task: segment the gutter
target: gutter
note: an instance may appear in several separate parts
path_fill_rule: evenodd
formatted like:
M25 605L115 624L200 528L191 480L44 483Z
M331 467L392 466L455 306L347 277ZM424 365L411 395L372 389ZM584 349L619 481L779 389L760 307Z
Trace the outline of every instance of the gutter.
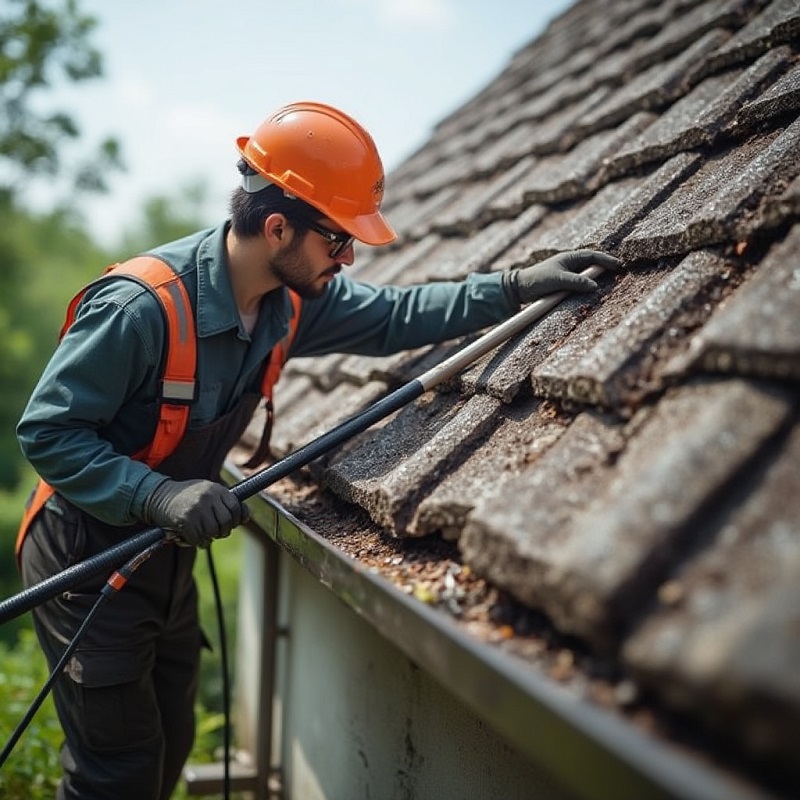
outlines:
M253 535L281 548L379 633L442 685L577 798L588 800L617 800L621 797L651 800L774 800L774 796L666 743L652 739L622 719L567 692L514 657L467 635L452 619L404 593L380 575L343 553L261 491L248 500ZM226 479L238 483L245 477L232 463L225 463Z

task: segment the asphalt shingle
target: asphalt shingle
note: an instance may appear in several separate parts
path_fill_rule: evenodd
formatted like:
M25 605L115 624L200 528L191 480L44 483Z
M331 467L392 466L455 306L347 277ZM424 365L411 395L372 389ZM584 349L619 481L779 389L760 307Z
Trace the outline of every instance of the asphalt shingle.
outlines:
M584 415L535 466L530 474L523 475L495 502L476 509L466 526L461 548L468 563L481 564L496 583L546 610L564 630L580 635L600 647L617 646L620 636L685 549L697 547L693 525L715 498L787 420L793 406L783 394L740 381L710 382L702 381L674 391L652 411L648 410L625 426ZM499 550L486 542L494 533L507 545ZM508 495L516 494L517 508L508 511Z
M693 342L693 355L699 365L708 370L758 376L800 380L800 260L800 225L795 225L784 241L772 249L765 258L761 268L729 302L718 310Z
M800 504L796 478L800 472L800 430L796 429L788 436L780 436L763 459L758 490L749 493L739 506L724 509L709 527L711 543L660 587L657 606L626 643L623 657L641 681L679 707L704 716L720 735L731 739L731 732L750 752L790 769L800 737L800 652L797 629L800 604L800 538L797 534Z
M609 661L630 680L647 688L660 708L674 708L731 752L724 768L757 782L740 753L775 768L789 786L800 787L800 634L800 195L800 4L795 0L613 0L580 0L512 58L482 91L440 122L429 141L388 177L385 211L400 235L392 247L361 254L352 274L367 281L403 283L448 280L530 264L566 248L597 247L624 258L630 268L618 276L603 275L598 293L568 298L544 319L381 425L354 440L311 471L318 483L394 537L443 535L458 542L464 565ZM447 355L457 342L384 359L329 358L291 361L276 391L275 455L284 455Z

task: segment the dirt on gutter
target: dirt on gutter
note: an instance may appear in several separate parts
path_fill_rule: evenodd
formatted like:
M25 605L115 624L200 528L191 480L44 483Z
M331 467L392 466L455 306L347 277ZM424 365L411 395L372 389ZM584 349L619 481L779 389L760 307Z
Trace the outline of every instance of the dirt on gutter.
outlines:
M475 574L462 561L457 544L436 534L418 538L396 538L380 530L362 509L320 489L304 470L271 486L268 492L284 509L344 553L403 592L447 616L480 643L503 650L576 696L620 717L643 733L692 757L707 761L714 768L741 775L777 798L791 797L792 787L777 785L768 764L748 764L731 743L729 750L716 730L713 737L691 721L661 707L625 673L617 662L600 657L576 639L559 633L544 615L525 606Z

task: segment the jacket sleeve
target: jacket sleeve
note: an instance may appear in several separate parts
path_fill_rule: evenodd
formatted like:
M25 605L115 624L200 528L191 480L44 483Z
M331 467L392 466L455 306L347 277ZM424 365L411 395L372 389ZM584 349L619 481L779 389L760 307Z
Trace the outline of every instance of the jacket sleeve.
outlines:
M151 436L156 415L157 380L164 334L164 321L156 300L147 290L125 281L121 287L104 286L85 296L72 323L43 372L16 429L22 451L39 475L72 503L108 523L119 525L133 523L145 496L164 478L126 455L144 447ZM108 430L121 427L117 412L134 397L139 419L127 412L122 439L112 440Z
M502 288L500 274L472 274L464 282L443 282L405 287L372 285L353 281L340 273L321 298L304 302L296 339L292 347L291 356L319 355L336 352L375 356L389 354L443 341L473 332L506 319L516 310Z

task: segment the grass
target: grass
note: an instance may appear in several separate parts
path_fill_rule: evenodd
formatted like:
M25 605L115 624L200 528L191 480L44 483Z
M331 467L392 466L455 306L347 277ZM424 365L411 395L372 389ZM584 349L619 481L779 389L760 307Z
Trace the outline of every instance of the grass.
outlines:
M48 696L0 771L0 795L6 800L41 800L54 797L59 771L58 754L62 736L52 703L52 698ZM22 629L15 645L0 644L0 737L4 746L47 678L47 669L32 630Z
M60 773L59 750L63 736L53 708L52 699L48 696L0 770L0 796L5 800L52 800ZM6 624L0 632L0 746L4 746L48 676L47 666L36 641L28 613ZM195 570L200 596L200 616L203 629L214 644L215 653L204 652L201 665L201 679L197 707L197 729L195 745L189 760L195 763L214 761L223 742L222 685L214 596L205 554L200 552ZM228 538L215 543L212 549L222 600L227 637L230 670L234 671L236 605L242 554L242 536L236 533ZM0 597L7 598L20 590L13 552L14 541L22 507L33 482L29 479L15 493L0 492ZM173 795L173 800L186 800L185 788L181 783Z

